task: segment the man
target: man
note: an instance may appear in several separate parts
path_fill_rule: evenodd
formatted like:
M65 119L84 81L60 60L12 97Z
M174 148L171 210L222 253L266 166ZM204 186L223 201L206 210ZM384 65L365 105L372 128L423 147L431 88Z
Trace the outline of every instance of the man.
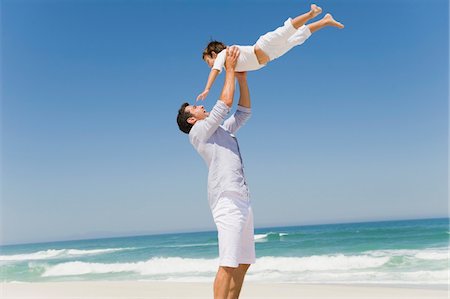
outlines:
M177 119L180 130L188 134L191 143L205 161L209 169L208 176L208 200L218 232L219 248L219 268L214 281L214 299L230 299L238 298L246 273L250 265L255 262L253 215L250 203L248 188L243 171L243 166L238 143L234 134L246 121L250 116L251 102L245 73L234 73L239 51L236 47L227 48L227 55L225 65L226 73L224 86L219 99L210 113L206 112L203 106L194 106L184 103L180 108ZM235 77L239 83L240 97L237 111L230 117L224 121L233 104L235 87Z

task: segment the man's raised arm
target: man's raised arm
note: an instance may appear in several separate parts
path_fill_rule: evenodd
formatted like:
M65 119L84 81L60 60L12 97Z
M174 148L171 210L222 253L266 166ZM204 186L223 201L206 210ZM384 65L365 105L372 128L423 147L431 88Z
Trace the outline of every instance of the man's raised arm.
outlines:
M207 117L202 121L196 123L192 130L194 130L190 136L192 140L196 139L198 141L207 141L217 129L221 125L233 104L235 88L235 72L234 72L239 54L239 49L236 47L231 47L226 49L227 52L225 64L226 70L226 75L223 89L220 97L218 101L211 111L208 117Z
M249 90L247 80L247 73L245 72L237 72L235 75L237 80L239 84L240 92L240 97L238 105L242 107L249 108L251 108L251 103Z
M251 103L249 90L246 76L247 76L245 72L236 72L235 75L239 84L240 93L240 97L238 105L237 110L234 114L225 121L223 125L225 129L234 134L234 133L240 129L251 116Z
M235 80L235 72L234 72L239 54L239 49L236 47L230 47L225 50L227 51L226 56L225 66L226 70L226 74L224 86L221 93L220 100L224 102L230 109L233 104L235 85L234 78Z

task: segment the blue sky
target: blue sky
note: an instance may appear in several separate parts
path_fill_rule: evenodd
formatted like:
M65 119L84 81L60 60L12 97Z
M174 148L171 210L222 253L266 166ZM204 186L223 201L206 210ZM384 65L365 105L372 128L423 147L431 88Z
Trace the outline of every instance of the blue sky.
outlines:
M230 44L251 45L260 35L281 25L285 19L309 10L309 1L103 1L83 0L76 1L6 0L1 3L2 33L2 173L1 236L2 244L97 237L214 229L206 198L207 167L175 124L176 112L182 101L192 101L203 89L209 70L201 58L202 49L211 38ZM254 116L238 134L252 196L256 227L286 225L439 217L448 216L447 187L448 103L448 2L443 0L387 1L336 0L315 2L347 26L343 31L330 27L316 33L302 45L260 70L248 74ZM222 75L217 81L204 104L209 110L218 98L223 82Z

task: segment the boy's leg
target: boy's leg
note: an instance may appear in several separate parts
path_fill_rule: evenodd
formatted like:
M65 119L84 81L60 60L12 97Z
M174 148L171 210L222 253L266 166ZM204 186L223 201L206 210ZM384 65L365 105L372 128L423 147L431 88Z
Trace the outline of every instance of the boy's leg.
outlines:
M291 20L291 22L294 28L297 29L304 25L305 23L315 17L322 12L322 9L321 8L314 4L311 5L311 10L308 12L298 16Z
M299 16L293 19L289 18L285 21L283 26L279 27L273 31L268 32L260 37L255 44L255 54L260 64L265 64L271 60L275 59L285 53L284 49L290 37L294 35L298 30L301 27L308 21L316 16L321 13L322 9L316 5L312 3L310 11ZM296 45L292 45L288 47L290 48Z
M292 19L288 18L284 23L284 24L273 31L268 32L260 37L255 44L255 54L260 64L264 64L281 56L287 51L294 46L304 42L299 40L299 43L289 42L289 39L297 33L300 29L296 28ZM304 18L301 16L297 17L296 25L302 24L301 22L306 21L310 18L309 14L308 17L305 17L300 23L299 19Z
M327 26L333 26L341 29L345 27L344 26L342 23L335 21L331 14L326 14L322 19L313 23L306 25L309 29L311 33L312 33L323 28Z
M303 25L307 20L321 12L320 8L313 4L311 7L312 14L308 13L297 17L293 20L289 18L289 19L285 21L284 25L271 32L266 33L259 38L255 45L255 54L260 64L264 64L281 56L294 47L301 44L306 41L312 33L326 26L334 26L340 28L344 28L344 25L334 20L332 16L328 14L321 20L308 25Z

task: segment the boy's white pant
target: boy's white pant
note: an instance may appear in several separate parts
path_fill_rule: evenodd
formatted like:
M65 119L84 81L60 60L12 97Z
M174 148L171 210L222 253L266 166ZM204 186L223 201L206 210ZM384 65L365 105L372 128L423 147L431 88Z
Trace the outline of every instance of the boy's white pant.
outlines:
M308 27L304 25L297 29L294 28L291 21L291 17L285 21L284 25L271 32L269 32L261 36L256 43L257 47L258 45L269 57L271 61L281 56L294 47L303 43L312 35Z

